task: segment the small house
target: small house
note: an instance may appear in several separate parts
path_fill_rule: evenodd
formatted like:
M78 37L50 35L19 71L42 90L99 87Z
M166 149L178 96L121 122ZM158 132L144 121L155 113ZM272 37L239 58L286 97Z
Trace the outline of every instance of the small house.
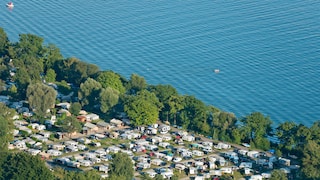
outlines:
M239 166L239 168L252 168L252 162L241 162Z
M54 162L58 164L65 165L72 160L68 159L70 158L64 157L60 157L62 158L58 158L54 159Z
M154 145L147 145L145 146L147 150L153 151L157 151L158 150L158 146Z
M159 133L164 134L168 133L170 130L170 126L162 124L162 126L161 124L158 128Z
M51 156L58 156L62 155L62 152L61 151L50 149L52 150L48 150L47 153Z
M163 177L163 178L167 179L171 179L171 178L174 174L173 175L173 171L164 171L166 172L161 172L161 174Z
M217 166L214 161L209 161L208 164L208 168L211 169L215 169Z
M71 140L67 141L65 141L64 144L65 145L67 146L68 145L76 147L78 144L78 142Z
M89 114L85 115L87 123L88 122L90 122L95 120L99 120L99 115L91 113L92 114Z
M251 174L253 170L249 168L244 168L244 174L246 175L250 175Z
M29 153L34 156L40 153L41 151L42 150L34 149L29 149L28 152Z
M65 145L61 144L51 144L47 146L49 147L49 149L59 150L60 151L64 149L65 147Z
M120 120L114 118L110 120L110 124L115 126L116 127L120 127L124 126L124 123Z
M287 166L290 166L290 161L291 163L290 159L286 159L286 158L279 157L278 161L279 163L279 164Z
M210 171L210 175L215 176L222 176L222 174L221 170L210 170L209 173Z
M71 106L70 103L66 102L64 102L60 103L56 104L56 105L58 108L67 109L67 111L70 107Z
M194 152L188 151L183 151L181 154L182 157L191 157L193 153Z
M79 168L81 164L79 163L81 162L71 161L70 161L65 164L69 167L75 168Z
M159 145L161 147L166 148L170 146L170 143L166 142L160 142Z
M149 142L144 139L139 139L141 140L136 140L135 143L136 145L143 146L149 145Z
M182 139L182 140L190 142L195 141L195 137L190 135L185 135L187 136L183 136Z
M211 146L205 146L201 148L203 149L202 150L207 153L211 153L212 151L212 150Z
M32 130L25 126L20 126L19 129L21 131L23 131L29 134L33 133L32 132Z
M238 153L241 155L246 156L248 152L248 150L240 149L239 148Z
M79 160L81 166L88 167L94 165L92 164L94 163L89 160Z
M109 137L113 139L117 139L119 135L119 133L115 132L111 132L109 135Z
M175 163L175 168L181 171L185 170L186 168L186 166L184 164L178 163L176 165Z
M249 151L248 153L247 151L247 156L252 158L256 158L259 157L260 153L257 151Z
M204 146L208 146L212 147L213 146L213 142L207 141L206 141L202 142L203 147Z
M110 125L110 124L104 121L101 121L97 122L96 126L97 125L99 129L105 130L109 130L111 126Z
M84 124L84 128L83 131L87 133L95 132L99 130L98 126L96 126L96 125L89 122L87 122Z
M151 137L151 140L152 144L158 143L162 142L162 138L157 136L153 136L155 137Z
M171 141L172 139L173 138L169 135L162 135L159 137L161 137L163 141Z
M121 139L126 139L131 140L133 137L133 135L128 133L124 133L120 135Z
M120 150L120 148L116 146L110 146L109 148L108 146L107 152L110 153L118 153Z
M30 128L37 130L42 131L40 130L44 130L47 128L43 125L41 125L37 123L33 123L29 125L32 127Z
M46 138L49 138L51 134L52 133L47 131L43 131L39 133L41 135Z
M137 164L138 169L139 168L146 169L151 167L151 165L149 163L141 162Z
M98 171L106 173L108 173L109 169L108 166L104 165L99 165L98 167Z
M164 162L160 159L152 159L150 163L157 166L159 166Z
M251 180L262 180L263 179L261 175L253 175L248 179Z
M197 172L196 168L194 167L189 167L189 174L192 175L196 174Z
M82 115L78 115L80 116L77 116L78 121L82 122L86 122L86 116Z
M154 170L150 170L145 172L150 178L155 178L157 174Z
M220 169L223 174L233 174L233 171L231 167L224 167Z
M201 151L197 150L193 150L192 153L193 155L198 156L203 156L205 154Z
M157 129L150 127L148 127L145 131L146 134L152 135L156 135L157 133Z
M64 133L60 132L56 132L58 133L55 133L55 138L59 139L60 140L64 138Z
M219 149L230 149L231 147L231 145L224 143L219 142L218 144L214 146L214 148Z

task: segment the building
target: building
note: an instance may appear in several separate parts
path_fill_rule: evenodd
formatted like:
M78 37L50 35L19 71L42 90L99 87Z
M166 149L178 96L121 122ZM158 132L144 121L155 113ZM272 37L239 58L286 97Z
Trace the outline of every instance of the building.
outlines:
M124 126L124 123L120 120L114 118L110 120L110 124L115 126L116 127L120 127Z

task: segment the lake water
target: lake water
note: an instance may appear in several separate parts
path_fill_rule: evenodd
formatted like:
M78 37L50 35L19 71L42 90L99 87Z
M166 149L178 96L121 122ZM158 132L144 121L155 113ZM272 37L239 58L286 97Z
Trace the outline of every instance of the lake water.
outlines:
M84 61L98 65L103 70L112 70L119 73L128 78L134 73L144 76L149 84L171 84L182 94L193 95L205 102L226 111L234 112L239 118L254 111L259 111L269 116L276 124L286 121L292 121L309 126L315 121L320 119L320 1L295 0L291 1L207 1L201 0L179 1L140 1L74 0L66 1L58 0L52 1L30 0L26 1L16 0L14 10L8 10L5 6L5 2L0 8L0 27L4 28L11 41L18 41L18 34L32 33L43 37L47 43L52 43L58 46L65 58L74 56ZM219 69L220 73L214 73L214 69Z

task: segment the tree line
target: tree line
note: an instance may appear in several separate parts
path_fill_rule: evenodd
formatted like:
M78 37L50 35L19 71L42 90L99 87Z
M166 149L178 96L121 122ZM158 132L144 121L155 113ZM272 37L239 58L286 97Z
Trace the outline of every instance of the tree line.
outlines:
M132 126L149 125L154 124L159 120L175 125L180 126L184 129L219 140L238 144L247 143L253 148L268 150L272 148L276 150L276 154L280 156L289 154L297 156L301 166L301 176L307 179L320 178L320 172L316 171L320 168L320 121L316 121L310 128L293 122L284 122L273 128L271 118L259 112L254 112L238 119L233 113L223 111L211 105L207 105L200 100L193 96L179 94L175 88L170 85L149 85L144 78L134 73L128 79L111 70L101 70L95 65L84 62L74 57L64 58L57 47L53 44L43 45L43 38L30 34L20 34L18 42L10 42L4 30L0 27L0 94L8 95L14 100L28 100L29 108L33 110L39 118L48 115L47 109L53 109L56 99L57 94L56 90L46 84L53 83L58 84L58 91L67 94L73 92L71 110L73 116L61 120L60 125L74 123L73 129L65 129L65 131L76 131L80 129L75 118L81 109L97 113L103 117L114 117L120 112L125 112L131 121ZM7 117L1 114L0 125L8 131L12 128ZM281 143L273 143L267 138L275 135ZM0 133L2 137L9 136L5 133ZM54 109L49 114L54 113Z

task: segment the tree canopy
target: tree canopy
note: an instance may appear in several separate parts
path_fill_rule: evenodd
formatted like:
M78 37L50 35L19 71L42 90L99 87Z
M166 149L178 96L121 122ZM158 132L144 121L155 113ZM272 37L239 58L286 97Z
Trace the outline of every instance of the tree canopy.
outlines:
M161 109L162 105L159 101L155 94L150 92L146 90L143 90L138 92L136 96L133 95L128 97L127 102L125 102L124 109L127 114L131 120L131 123L136 126L141 125L150 125L155 123L159 118L159 110Z
M14 109L8 108L5 104L1 103L0 104L0 152L3 152L7 150L8 149L9 141L10 143L13 138L12 131L14 127L12 119L12 117L16 114Z
M99 94L101 90L102 87L100 83L95 80L91 78L89 78L83 83L81 83L80 88L78 92L78 96L82 106L88 105L91 104L91 105L98 104L98 100Z
M134 172L133 165L131 160L128 156L127 154L121 153L116 153L118 154L114 154L110 164L110 173L111 179L117 179L130 180L133 178Z
M268 116L264 116L262 113L258 112L254 112L240 120L244 124L241 128L244 142L245 141L251 143L251 145L261 149L267 150L270 146L269 140L266 138L269 133L270 135L271 129L272 131L271 126L272 122Z
M319 172L320 166L320 144L319 144L315 141L310 140L307 143L304 147L303 151L302 166L303 164L302 170L303 174L306 179L320 179L320 170Z
M33 156L26 153L20 152L22 153L2 153L1 155L0 170L1 168L0 173L1 179L20 180L42 180L44 179L49 180L53 180L54 178L51 172L45 165L44 161L43 161L37 156Z
M99 72L97 77L96 80L101 84L103 88L107 88L108 87L112 88L116 90L122 94L125 92L125 88L121 80L121 79L120 75L117 74L112 71L101 71L103 72Z
M271 178L268 180L288 180L286 173L281 170L275 169L277 170L273 170L271 173Z
M31 84L28 86L27 93L28 100L30 108L35 110L35 113L39 115L44 115L47 111L50 108L55 104L56 96L57 96L57 92L51 87L41 83L37 83L35 84Z
M67 116L65 119L61 120L60 126L62 131L65 132L69 133L78 132L81 130L82 126L80 122L79 122L75 116Z

